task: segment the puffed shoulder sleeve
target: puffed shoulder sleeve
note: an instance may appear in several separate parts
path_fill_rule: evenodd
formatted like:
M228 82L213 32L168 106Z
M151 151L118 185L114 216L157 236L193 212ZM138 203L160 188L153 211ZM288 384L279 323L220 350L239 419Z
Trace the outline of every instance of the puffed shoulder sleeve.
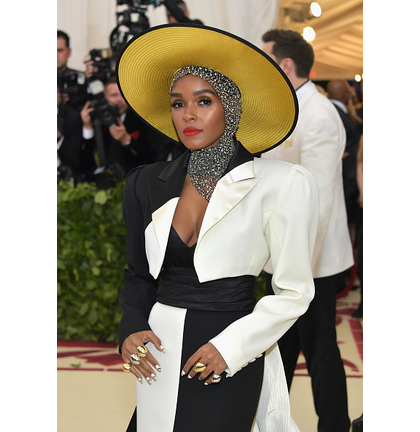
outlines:
M119 298L119 303L122 310L122 315L118 330L120 351L123 342L127 336L138 331L149 330L148 317L151 309L156 299L156 282L150 274L145 251L145 240L144 236L145 220L144 196L147 190L147 184L140 177L142 166L129 172L126 179L123 203L123 216L127 231L126 242L127 266L123 275L123 284Z
M272 280L274 295L268 295L258 301L252 313L236 321L210 341L220 352L228 365L227 376L232 376L244 366L269 348L280 339L299 317L306 312L315 293L311 266L318 221L318 190L314 178L310 172L298 165L291 165L265 228L264 234L270 250L273 267L273 276Z

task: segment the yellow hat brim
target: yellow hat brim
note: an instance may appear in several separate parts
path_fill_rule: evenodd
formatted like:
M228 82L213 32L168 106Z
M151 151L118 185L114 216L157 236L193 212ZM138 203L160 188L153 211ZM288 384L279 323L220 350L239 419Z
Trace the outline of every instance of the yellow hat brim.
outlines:
M290 82L275 62L259 49L245 40L219 29L191 24L168 24L150 28L130 40L119 57L116 69L118 82L122 95L130 107L145 121L160 132L178 142L180 141L172 121L169 90L175 73L181 68L192 65L210 68L230 78L239 87L242 98L242 112L236 136L245 148L252 153L260 153L278 145L290 135L296 125L298 110L296 95Z

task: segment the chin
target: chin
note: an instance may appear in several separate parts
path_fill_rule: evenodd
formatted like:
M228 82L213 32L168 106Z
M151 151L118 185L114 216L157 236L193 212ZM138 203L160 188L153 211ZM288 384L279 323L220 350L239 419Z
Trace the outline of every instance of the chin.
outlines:
M182 143L187 149L192 150L201 150L201 149L214 147L220 141L218 141L214 143L209 143L201 141L188 139L183 139L185 140L181 140Z

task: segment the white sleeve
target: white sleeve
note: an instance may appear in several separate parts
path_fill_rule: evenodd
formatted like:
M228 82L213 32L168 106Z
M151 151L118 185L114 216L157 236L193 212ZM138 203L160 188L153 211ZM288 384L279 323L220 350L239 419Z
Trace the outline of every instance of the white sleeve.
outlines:
M83 126L82 133L83 138L86 140L92 139L94 136L94 129L89 129Z
M311 264L316 235L318 218L318 190L312 174L301 166L292 165L265 229L265 236L270 249L272 263L274 270L272 282L275 295L263 297L256 305L252 313L236 321L210 341L219 351L228 365L227 372L228 376L232 376L245 365L273 345L292 326L299 316L305 313L314 295L314 287Z
M337 170L341 169L342 157L345 145L345 136L344 127L341 122L336 121L330 116L325 114L314 119L308 127L303 141L301 145L300 163L313 174L317 184L319 192L319 220L316 244L315 245L313 263L313 269L317 269L317 266L327 230L331 220L336 187L342 187L342 185L337 185Z

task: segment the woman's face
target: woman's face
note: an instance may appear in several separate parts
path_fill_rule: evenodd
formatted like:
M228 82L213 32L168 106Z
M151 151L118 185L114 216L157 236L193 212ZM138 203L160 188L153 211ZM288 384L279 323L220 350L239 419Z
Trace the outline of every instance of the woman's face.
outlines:
M172 89L171 102L172 119L181 142L190 150L196 150L215 146L219 141L223 133L225 126L225 119L223 106L213 87L209 83L202 79L191 75L185 75L176 81Z

